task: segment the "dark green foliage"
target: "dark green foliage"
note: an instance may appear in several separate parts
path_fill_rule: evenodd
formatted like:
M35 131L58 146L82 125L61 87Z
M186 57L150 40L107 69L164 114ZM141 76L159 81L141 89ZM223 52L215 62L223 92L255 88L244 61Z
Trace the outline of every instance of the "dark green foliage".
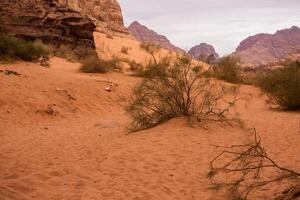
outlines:
M27 61L32 61L37 59L41 57L48 57L50 53L50 52L46 46L40 41L36 41L32 42L33 41L28 41L14 37L1 34L0 37L0 57L4 58L17 59L21 59Z
M300 61L295 61L289 63L283 68L275 70L263 76L260 80L259 84L262 89L269 95L270 99L276 102L280 106L285 109L292 110L300 110Z
M215 77L219 79L224 80L231 83L237 83L241 81L240 68L240 64L239 66L240 60L238 57L232 56L225 56L218 61L213 68L213 73Z

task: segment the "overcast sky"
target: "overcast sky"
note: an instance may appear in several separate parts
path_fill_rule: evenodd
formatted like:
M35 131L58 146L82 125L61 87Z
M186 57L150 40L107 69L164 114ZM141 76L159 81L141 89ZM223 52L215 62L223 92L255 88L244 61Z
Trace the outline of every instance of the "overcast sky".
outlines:
M300 0L119 0L124 17L125 23L127 25L136 20L161 34L166 36L176 45L184 49L188 49L193 46L202 42L212 44L221 55L232 53L241 41L251 35L259 33L273 33L280 29L289 28L294 25L300 27Z

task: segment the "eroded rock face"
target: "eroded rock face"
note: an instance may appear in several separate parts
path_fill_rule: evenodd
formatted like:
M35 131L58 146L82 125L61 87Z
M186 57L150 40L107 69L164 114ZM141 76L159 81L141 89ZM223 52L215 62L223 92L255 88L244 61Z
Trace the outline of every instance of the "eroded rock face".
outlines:
M195 46L191 48L188 52L191 55L196 59L199 59L201 56L203 59L207 59L210 56L212 56L215 60L219 58L219 56L217 52L215 50L213 46L205 43L201 43L201 44Z
M127 29L124 26L123 18L120 6L116 0L58 0L61 5L64 5L82 13L82 14L87 15L94 20L97 25L98 30L103 31L109 30L114 31L126 33L128 33Z
M169 49L169 50L181 53L185 52L184 51L178 47L177 47L170 42L166 36L160 35L152 30L149 29L145 26L140 24L139 22L135 21L128 27L129 32L139 41L144 42L149 42L157 44L164 48Z
M58 1L54 0L0 0L0 27L5 32L9 34L28 39L41 39L49 43L53 43L57 45L61 43L71 44L73 46L81 46L92 47L94 46L93 33L96 27L92 20L88 17L83 15L79 12L64 6L60 5Z
M300 28L294 26L290 28L278 31L274 34L258 34L254 36L249 37L240 43L236 50L235 54L241 57L242 61L244 65L253 66L265 65L272 62L275 62L282 59L286 59L286 58L299 56L300 52Z

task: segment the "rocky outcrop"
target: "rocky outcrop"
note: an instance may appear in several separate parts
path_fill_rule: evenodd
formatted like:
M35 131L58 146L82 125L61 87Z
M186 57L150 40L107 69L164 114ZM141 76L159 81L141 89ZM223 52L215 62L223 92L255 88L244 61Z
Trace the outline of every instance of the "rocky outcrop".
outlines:
M97 25L97 30L101 31L102 32L110 31L115 32L128 33L127 29L124 26L123 18L120 6L116 0L58 0L61 5L64 5L69 7L85 15L88 15Z
M191 55L196 59L203 59L205 60L208 59L211 55L214 60L215 60L219 58L219 56L216 52L213 46L205 43L201 43L201 44L195 46L191 48L188 52Z
M240 43L236 50L235 54L241 57L243 63L247 66L256 66L265 65L272 62L276 62L282 59L298 57L300 53L300 28L294 26L290 28L278 31L274 34L258 34L254 36L249 37Z
M56 0L0 0L0 29L6 33L27 39L40 39L44 41L58 45L62 43L72 44L74 46L94 46L93 33L96 27L92 20L88 17L79 12L62 5Z
M160 35L154 31L149 29L145 26L140 24L139 22L135 21L128 27L129 32L139 41L144 42L154 43L158 45L169 50L181 53L182 53L185 51L177 47L170 42L166 36Z

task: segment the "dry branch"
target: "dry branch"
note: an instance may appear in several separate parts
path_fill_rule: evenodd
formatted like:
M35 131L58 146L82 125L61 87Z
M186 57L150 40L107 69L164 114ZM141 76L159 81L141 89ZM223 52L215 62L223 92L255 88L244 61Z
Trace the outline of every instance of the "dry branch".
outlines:
M228 189L234 199L241 199L246 200L250 194L253 194L264 187L271 184L280 184L285 181L291 185L289 189L293 188L300 183L300 173L294 170L278 165L273 159L269 157L267 153L261 144L261 139L254 128L253 130L254 140L246 144L240 145L235 145L228 147L222 147L225 149L213 159L210 164L210 172L208 173L208 177L216 188L220 188L220 187ZM226 177L227 181L223 181L224 177Z

